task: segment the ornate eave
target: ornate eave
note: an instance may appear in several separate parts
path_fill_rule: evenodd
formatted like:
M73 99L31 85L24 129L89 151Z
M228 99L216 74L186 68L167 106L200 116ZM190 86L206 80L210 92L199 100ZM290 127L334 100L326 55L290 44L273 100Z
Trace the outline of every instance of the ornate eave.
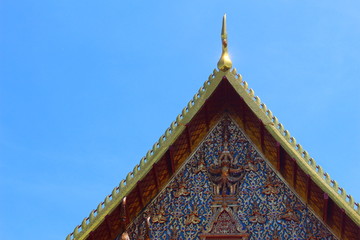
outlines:
M90 213L89 217L84 219L81 225L77 226L72 233L68 235L66 239L86 239L90 232L97 228L104 220L105 216L112 212L121 202L123 198L127 196L136 186L137 182L144 178L149 172L154 164L160 160L163 155L167 152L169 148L186 128L187 125L216 88L224 76L231 75L234 80L240 77L234 69L232 72L220 72L215 69L208 79L195 95L193 98L171 124L169 128L167 128L165 132L147 153L134 168L132 172L129 172L126 178L120 182L119 186L114 188L110 195L105 198L104 202L100 203L97 208Z
M75 227L74 231L66 237L67 240L75 239L78 240L87 239L91 232L95 231L106 219L106 217L116 210L121 204L124 197L126 197L138 187L138 183L150 174L156 164L169 152L169 148L173 145L182 134L187 134L187 127L192 121L219 86L221 82L228 81L232 87L246 105L255 115L260 121L265 130L273 137L282 148L294 161L299 168L339 207L359 228L360 224L360 208L359 204L355 202L352 196L347 194L343 188L340 188L336 181L331 179L329 174L324 172L321 166L317 165L315 161L303 147L290 134L273 114L248 85L246 81L243 81L241 75L237 73L236 69L231 70L226 68L221 71L214 70L207 80L182 111L166 130L165 132L147 153L134 168L118 186L114 188L110 195L106 196L105 200L97 206L96 210L91 211L90 215L82 221L81 225Z
M67 239L86 239L90 232L97 228L104 220L106 215L112 212L131 191L135 188L136 184L148 174L154 164L167 152L169 148L186 128L186 126L204 104L218 86L223 79L227 79L231 85L257 117L261 120L267 130L286 151L291 157L295 159L297 164L340 208L344 209L346 214L358 225L360 225L360 211L359 204L355 202L352 196L347 194L343 188L340 188L336 181L331 179L329 174L324 172L321 166L317 165L315 161L308 153L284 127L260 99L251 88L249 88L247 82L242 80L242 76L234 70L224 72L215 70L204 84L189 102L182 112L153 146L141 160L139 164L135 166L133 171L128 174L126 178L120 182L119 186L114 188L111 194L105 198L104 202L100 203L97 208L90 213L89 217L84 219L81 225L77 226L72 234L67 235Z

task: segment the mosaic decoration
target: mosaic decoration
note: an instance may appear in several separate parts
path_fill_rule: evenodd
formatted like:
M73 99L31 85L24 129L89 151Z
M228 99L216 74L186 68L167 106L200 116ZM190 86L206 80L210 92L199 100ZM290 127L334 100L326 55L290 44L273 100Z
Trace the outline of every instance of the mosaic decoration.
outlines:
M127 232L131 240L146 239L160 240L179 239L226 239L237 235L237 239L337 239L327 228L306 206L275 173L267 162L263 159L237 125L226 115L208 135L195 152L186 162L169 183L159 194L128 227Z

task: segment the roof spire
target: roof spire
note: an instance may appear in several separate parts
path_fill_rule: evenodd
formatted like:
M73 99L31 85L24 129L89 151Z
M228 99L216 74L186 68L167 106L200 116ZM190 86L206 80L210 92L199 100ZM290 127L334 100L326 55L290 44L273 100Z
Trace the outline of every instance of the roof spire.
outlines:
M219 70L226 72L227 70L231 69L232 65L232 62L229 56L227 47L228 45L227 40L226 21L226 14L224 14L223 18L221 35L222 47L222 53L221 57L218 62L217 66Z

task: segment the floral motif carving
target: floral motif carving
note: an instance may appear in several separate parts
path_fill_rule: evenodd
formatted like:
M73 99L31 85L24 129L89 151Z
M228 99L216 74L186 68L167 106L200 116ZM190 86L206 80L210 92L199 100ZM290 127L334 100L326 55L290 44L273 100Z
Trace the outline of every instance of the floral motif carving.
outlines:
M283 181L262 157L236 124L228 117L224 117L208 135L184 165L159 194L144 210L150 217L149 235L151 239L205 239L210 234L217 235L212 230L231 235L231 231L244 239L323 239L332 240L337 238L326 227ZM127 230L131 240L145 239L145 231L140 229L146 229L146 220L143 216L139 216L128 226Z

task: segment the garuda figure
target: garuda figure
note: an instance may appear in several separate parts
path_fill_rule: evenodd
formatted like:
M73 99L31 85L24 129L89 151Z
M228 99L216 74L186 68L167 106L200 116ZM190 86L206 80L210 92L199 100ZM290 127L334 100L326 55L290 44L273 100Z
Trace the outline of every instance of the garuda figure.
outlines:
M209 167L208 171L210 180L215 184L214 189L214 194L224 196L229 195L234 195L236 188L238 182L243 178L245 173L241 167L233 164L233 158L228 149L227 139L225 137L224 148L219 158L218 164L214 164Z

